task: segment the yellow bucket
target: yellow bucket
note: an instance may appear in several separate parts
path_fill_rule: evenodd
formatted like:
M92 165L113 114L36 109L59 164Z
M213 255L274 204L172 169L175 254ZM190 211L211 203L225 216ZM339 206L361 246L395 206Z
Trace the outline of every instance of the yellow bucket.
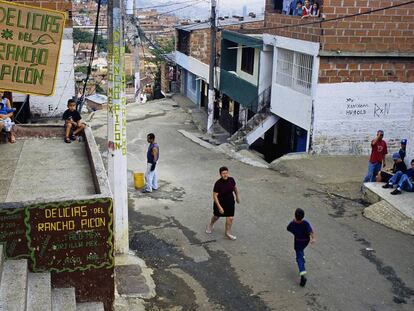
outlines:
M134 185L136 189L140 189L144 187L145 185L145 178L144 173L139 172L135 172L133 173L134 181Z

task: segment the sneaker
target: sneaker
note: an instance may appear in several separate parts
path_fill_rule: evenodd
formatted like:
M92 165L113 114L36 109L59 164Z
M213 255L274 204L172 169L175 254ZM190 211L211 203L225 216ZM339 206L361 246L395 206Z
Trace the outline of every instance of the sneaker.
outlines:
M230 240L235 240L238 238L236 236L229 234L227 234L224 236Z
M207 225L206 228L205 232L208 234L211 234L213 229L210 225Z
M387 183L386 184L382 186L382 188L387 189L388 188L392 188L393 186L391 184Z
M72 134L70 137L70 140L75 141L76 140L76 136Z
M145 189L144 189L140 192L143 193L152 193L152 191Z
M305 286L307 282L307 278L303 275L302 274L300 282L300 286L303 287Z
M398 195L402 193L401 190L397 189L396 189L390 193L392 194L390 195Z

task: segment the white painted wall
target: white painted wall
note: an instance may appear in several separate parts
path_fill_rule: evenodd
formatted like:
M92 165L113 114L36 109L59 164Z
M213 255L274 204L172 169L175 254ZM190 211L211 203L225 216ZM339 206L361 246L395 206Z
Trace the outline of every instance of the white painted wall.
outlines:
M238 45L237 58L237 63L236 72L238 76L242 79L243 79L256 86L258 85L259 68L260 50L255 48L253 75L250 74L242 70L241 69L242 55L243 47L242 45Z
M407 164L410 164L411 160L414 159L414 99L413 97L412 104L412 111L410 124L410 128L409 133L410 131L410 136L408 137L407 150L407 155L406 160Z
M207 82L209 81L209 65L206 64L193 57L185 55L185 54L178 51L175 51L175 59L177 64L193 74ZM215 81L216 89L218 89L220 77L220 68L216 67L217 75L216 73Z
M273 48L270 47L269 49L264 48L264 50L260 52L260 56L259 77L259 86L258 93L260 94L269 87L271 86L272 82L273 59Z
M60 54L59 64L55 88L54 95L49 97L43 96L30 96L30 107L32 115L38 115L42 117L52 116L60 116L67 108L67 100L73 97L75 94L74 65L74 55L73 44L72 29L65 29Z
M389 153L398 151L401 138L410 138L409 146L412 158L414 153L413 146L413 117L414 83L384 82L377 83L371 82L362 82L360 83L350 83L318 84L314 105L314 113L313 150L318 153L343 154L368 154L370 150L370 142L374 137L377 130L382 128L385 132L385 139L389 146Z

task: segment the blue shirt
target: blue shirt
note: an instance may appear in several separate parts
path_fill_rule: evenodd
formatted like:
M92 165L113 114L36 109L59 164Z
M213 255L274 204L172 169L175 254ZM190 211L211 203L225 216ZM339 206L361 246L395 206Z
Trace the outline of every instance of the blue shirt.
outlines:
M414 180L414 170L413 168L409 168L411 169L408 169L405 173L410 179Z
M153 164L157 162L159 158L159 148L158 144L154 143L149 145L147 153L147 163ZM154 159L153 153L152 152L153 148L156 148L157 150L157 159Z
M308 221L304 220L300 222L294 220L292 221L291 221L287 227L287 231L291 232L294 236L294 248L297 249L301 250L305 248L308 244L310 240L310 235L313 231L312 227Z

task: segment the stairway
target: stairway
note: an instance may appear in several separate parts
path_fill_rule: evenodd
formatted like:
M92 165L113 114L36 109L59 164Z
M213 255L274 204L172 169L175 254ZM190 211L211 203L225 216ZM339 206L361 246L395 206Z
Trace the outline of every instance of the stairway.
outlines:
M95 311L104 311L104 307L102 303L76 303L75 288L60 288L52 289L51 284L51 277L50 273L32 273L28 271L28 263L26 259L12 260L5 260L3 245L0 244L0 311Z
M251 145L255 141L274 125L278 122L279 118L273 114L269 110L265 110L256 114L241 128L228 139L229 143L237 147L245 145Z

